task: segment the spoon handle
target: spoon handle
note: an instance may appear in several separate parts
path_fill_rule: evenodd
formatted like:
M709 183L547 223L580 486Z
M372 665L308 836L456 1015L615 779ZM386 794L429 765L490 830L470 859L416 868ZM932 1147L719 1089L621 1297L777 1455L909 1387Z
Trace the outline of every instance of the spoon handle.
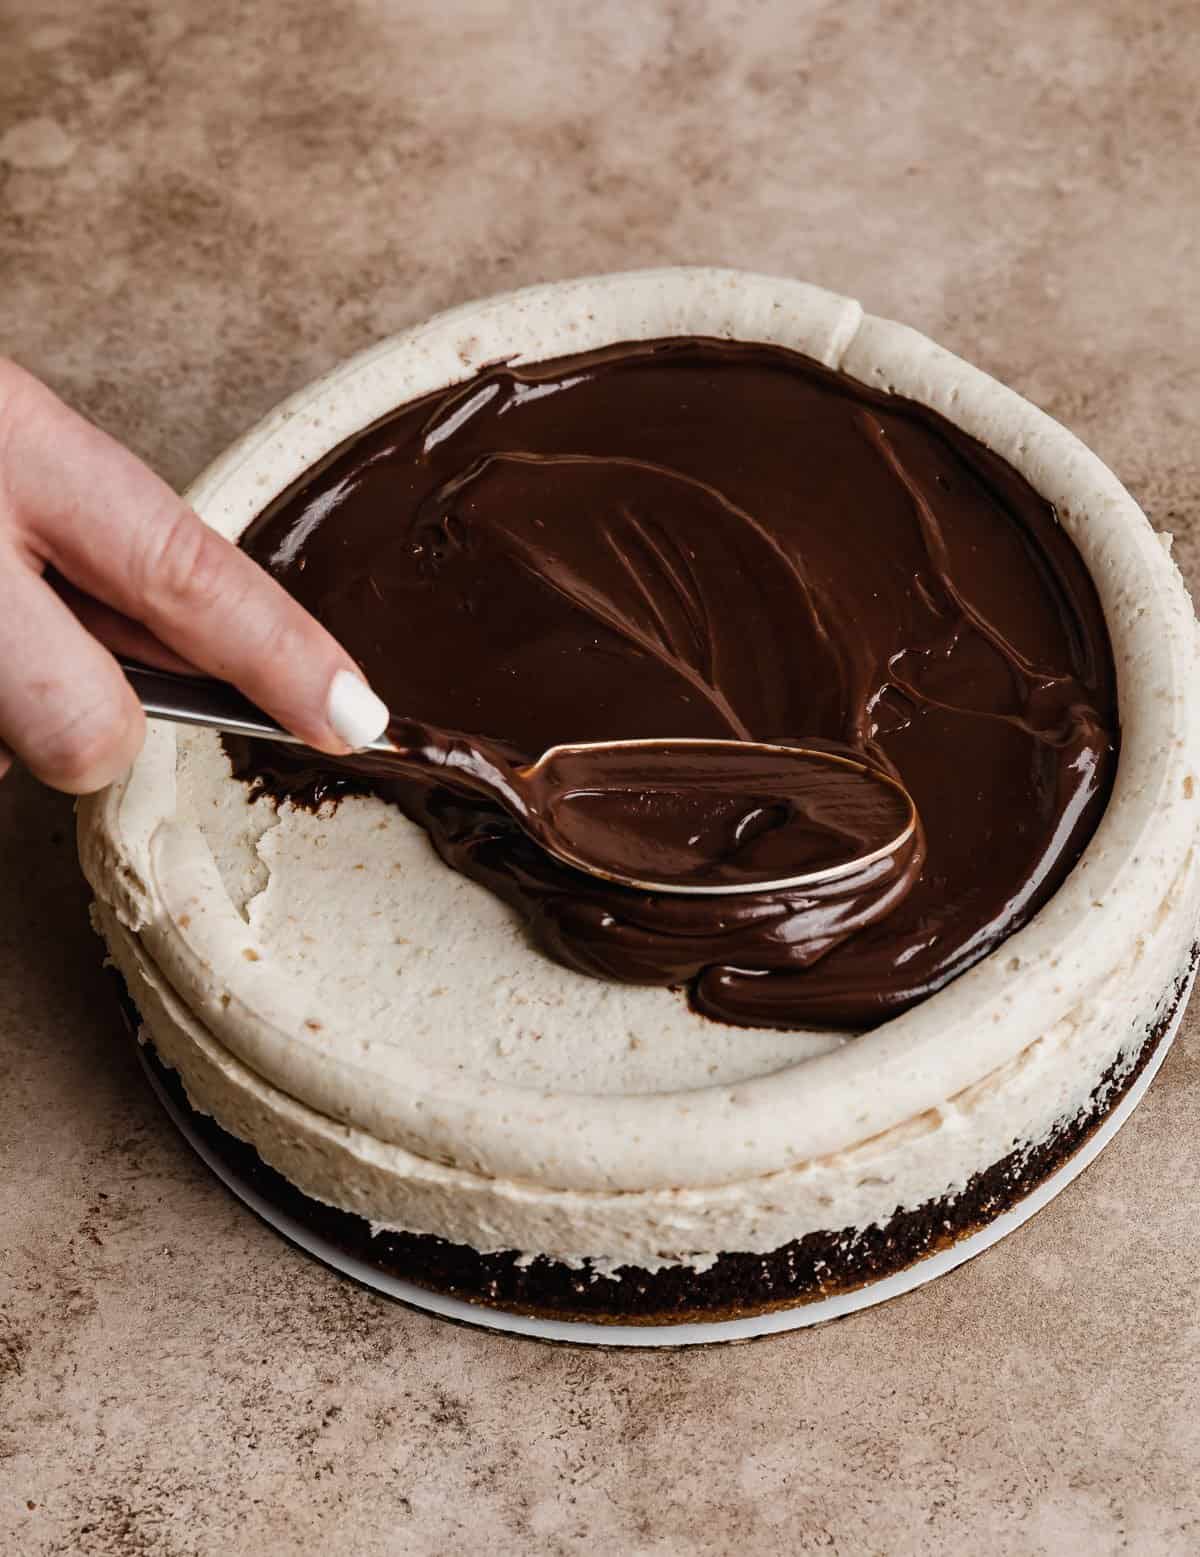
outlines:
M282 727L230 685L222 681L167 672L120 660L121 668L149 716L187 725L210 728L226 733L299 745L299 738ZM392 743L385 735L371 745L370 750L393 751Z
M437 729L416 721L399 720L367 748L367 752L386 754L386 761L379 764L379 772L433 774L455 787L479 793L504 806L520 818L528 816L528 806L512 764L486 740ZM304 744L231 686L218 680L175 674L120 660L121 667L149 716L237 735L296 745Z

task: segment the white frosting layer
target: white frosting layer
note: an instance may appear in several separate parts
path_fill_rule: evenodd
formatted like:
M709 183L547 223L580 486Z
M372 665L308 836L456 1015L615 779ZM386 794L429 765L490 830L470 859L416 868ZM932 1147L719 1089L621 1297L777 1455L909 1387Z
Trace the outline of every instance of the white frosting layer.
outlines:
M946 990L861 1039L745 1031L703 1021L670 991L604 984L561 969L531 950L511 913L480 888L446 870L417 830L379 801L346 802L330 817L248 804L211 739L156 728L129 778L80 808L81 857L100 903L98 919L165 1058L182 1071L190 1096L311 1194L383 1222L475 1245L648 1262L723 1249L769 1249L815 1228L861 1225L954 1189L1021 1143L1039 1141L1080 1108L1119 1052L1135 1053L1194 937L1198 887L1194 849L1198 725L1195 620L1179 575L1133 501L1093 454L1027 402L911 331L864 316L856 304L798 283L717 271L663 271L550 286L460 309L364 354L283 406L204 474L190 495L204 516L231 537L317 458L390 409L503 356L529 361L626 339L692 333L780 343L938 409L1018 467L1057 508L1094 575L1114 641L1124 741L1114 798L1080 865L1037 919Z

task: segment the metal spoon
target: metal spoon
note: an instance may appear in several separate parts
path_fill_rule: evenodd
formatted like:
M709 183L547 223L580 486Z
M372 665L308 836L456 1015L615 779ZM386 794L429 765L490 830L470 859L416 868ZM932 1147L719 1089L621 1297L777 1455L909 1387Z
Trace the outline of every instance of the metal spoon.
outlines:
M645 892L716 895L813 888L847 878L920 843L913 799L898 781L858 758L814 748L702 738L646 739L556 745L530 765L517 765L491 741L395 719L383 736L345 762L359 771L440 777L450 786L472 790L503 806L542 848L563 862L594 876ZM149 716L279 743L304 744L225 683L171 674L123 662L122 667Z

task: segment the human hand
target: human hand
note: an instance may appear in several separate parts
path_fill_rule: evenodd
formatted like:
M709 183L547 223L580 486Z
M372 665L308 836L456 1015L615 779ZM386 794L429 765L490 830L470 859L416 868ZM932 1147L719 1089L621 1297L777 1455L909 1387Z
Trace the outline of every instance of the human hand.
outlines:
M240 550L213 532L144 464L16 365L0 359L0 776L16 757L45 783L73 794L101 789L129 767L144 738L143 710L110 651L168 670L205 672L230 682L308 745L340 755L381 735L388 714L345 651L281 586Z

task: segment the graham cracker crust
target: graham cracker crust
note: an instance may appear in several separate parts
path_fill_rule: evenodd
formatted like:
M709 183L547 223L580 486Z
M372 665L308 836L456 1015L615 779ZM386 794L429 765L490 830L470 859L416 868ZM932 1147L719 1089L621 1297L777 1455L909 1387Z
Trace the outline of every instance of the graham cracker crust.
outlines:
M526 1263L517 1251L487 1254L428 1235L373 1230L365 1219L309 1198L261 1159L256 1151L191 1106L178 1075L161 1061L149 1041L144 1049L155 1076L209 1150L274 1208L296 1219L346 1254L389 1275L470 1303L538 1317L596 1323L660 1325L740 1318L822 1299L890 1276L972 1234L1006 1212L1064 1164L1094 1131L1145 1068L1183 1002L1200 950L1197 944L1153 1027L1149 1029L1132 1065L1124 1051L1099 1081L1084 1109L1044 1144L1016 1150L971 1179L958 1195L930 1201L866 1229L816 1230L767 1254L725 1252L703 1272L682 1266L652 1271L625 1266L613 1275L539 1256ZM123 982L119 994L127 1023L136 1035L143 1024Z

